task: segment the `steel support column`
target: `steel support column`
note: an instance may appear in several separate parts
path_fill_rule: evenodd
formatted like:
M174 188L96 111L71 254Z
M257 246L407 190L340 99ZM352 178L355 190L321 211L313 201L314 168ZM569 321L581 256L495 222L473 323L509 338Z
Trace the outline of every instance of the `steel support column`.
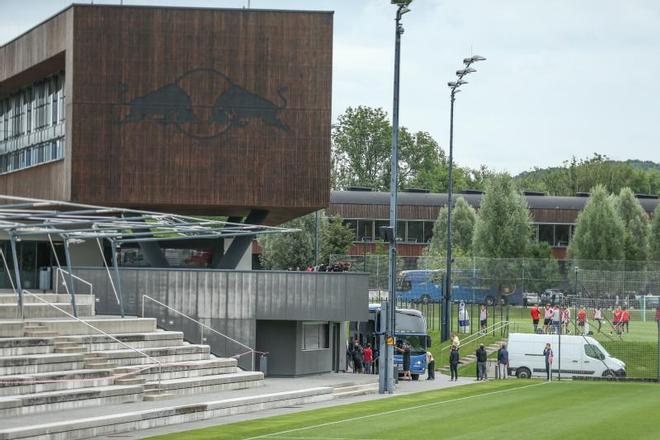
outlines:
M18 305L20 317L22 319L24 318L23 303L23 297L22 284L21 280L19 262L17 252L16 242L16 238L10 231L9 235L12 252L12 257L13 261L16 280L16 284L18 299Z
M67 276L69 284L69 291L72 308L72 312L74 317L78 318L76 301L75 294L75 284L72 271L72 267L70 254L69 247L69 239L65 236L61 236L64 242L64 246L65 256L67 267Z
M115 274L115 283L117 291L119 302L121 318L125 318L125 314L123 300L123 295L121 279L119 269L117 255L120 249L120 245L117 245L114 240L108 239L110 243L112 252L113 265Z

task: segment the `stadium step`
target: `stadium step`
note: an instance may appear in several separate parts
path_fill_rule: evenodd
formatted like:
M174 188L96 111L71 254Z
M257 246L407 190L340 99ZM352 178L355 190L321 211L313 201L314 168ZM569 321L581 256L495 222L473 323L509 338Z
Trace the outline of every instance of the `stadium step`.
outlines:
M207 376L229 373L235 373L237 370L237 363L236 359L230 358L218 358L214 359L209 359L192 361L170 364L164 364L160 366L151 364L145 365L135 365L128 367L119 367L113 370L115 375L131 375L135 377L139 377L151 382L159 380L166 380Z
M362 395L371 394L378 392L379 384L376 382L372 383L366 384L353 384L349 385L337 386L333 388L333 394L335 398L344 398Z
M145 384L145 392L150 391L158 391L170 394L184 395L200 393L205 393L250 388L262 385L264 376L262 372L248 372L240 371L238 372L207 376L192 377L188 377L149 382Z
M102 369L100 370L75 370L32 374L14 375L4 376L0 377L0 396L19 395L23 395L72 389L112 385L117 381L111 376L112 372L108 369Z
M130 408L133 404L105 407L92 417L79 418L75 419L59 417L57 421L42 424L14 422L11 428L0 426L0 440L36 438L51 438L71 440L113 435L145 429L172 425L184 422L197 421L233 415L257 412L275 408L296 406L325 401L333 399L333 387L318 387L308 389L253 395L209 401L200 400L196 403L174 403L168 402L153 408L134 410ZM61 412L62 417L67 415Z
M83 369L84 367L84 355L80 353L68 354L52 354L34 354L18 356L6 356L0 358L0 376L9 375L42 373Z
M40 303L23 303L23 318L29 319L32 318L62 318L68 316L62 310L70 314L72 314L72 307L70 303L52 303L48 304ZM15 304L0 304L0 319L6 319L17 318L21 316L19 307ZM94 308L93 304L77 304L77 313L82 316L88 316L93 315ZM59 307L59 310L53 306Z
M28 294L23 295L23 304L32 304L61 303L70 304L71 295L64 293L36 293L28 295ZM16 294L12 293L0 293L0 304L18 305L17 304L18 299ZM89 305L95 303L95 297L88 294L76 294L76 301L77 305Z
M42 412L63 410L85 406L95 406L116 404L140 401L144 390L142 385L111 385L97 387L67 390L63 390L26 395L16 395L0 397L0 416L4 417L31 414Z

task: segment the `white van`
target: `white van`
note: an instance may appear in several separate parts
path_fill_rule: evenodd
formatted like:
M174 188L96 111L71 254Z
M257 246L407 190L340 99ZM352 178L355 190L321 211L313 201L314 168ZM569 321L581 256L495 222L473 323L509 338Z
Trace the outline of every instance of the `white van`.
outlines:
M575 376L602 377L614 376L625 377L625 363L611 356L599 342L590 336L561 335L561 374L568 377ZM559 335L511 333L508 338L509 368L510 374L514 374L519 378L529 378L533 376L546 377L545 360L543 353L546 343L550 343L554 354L554 361L552 365L552 372L554 377L559 371Z

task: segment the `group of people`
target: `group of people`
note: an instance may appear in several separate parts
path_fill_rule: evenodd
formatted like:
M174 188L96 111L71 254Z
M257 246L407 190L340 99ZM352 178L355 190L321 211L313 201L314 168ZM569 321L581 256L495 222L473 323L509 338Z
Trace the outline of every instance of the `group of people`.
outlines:
M549 304L545 305L543 312L536 303L530 311L533 327L535 333L556 334L560 333L565 334L570 334L571 312L570 307L556 305L553 307ZM613 330L619 334L625 333L629 333L630 313L626 307L618 306L612 313L612 321ZM588 313L585 307L581 306L577 312L576 321L576 333L589 334L590 330L588 319ZM597 325L597 332L601 332L602 328L602 323L605 318L603 311L600 307L595 307L592 311L591 315L593 320ZM541 329L539 325L541 317L543 315L543 328Z
M310 266L312 265L306 267L305 272L345 272L350 271L351 266L350 262L343 261L339 261L332 264L324 265L326 264L321 264L317 266ZM296 271L300 271L300 267L296 267ZM293 270L291 267L289 270Z
M374 374L374 362L377 357L369 342L363 347L360 343L357 337L347 345L346 357L347 369L350 367L354 373Z
M509 359L509 355L506 344L503 342L497 352L497 361L495 373L495 379L506 379L508 375ZM488 379L487 372L487 364L488 354L483 343L479 347L475 353L477 365L476 376L477 381L483 381Z

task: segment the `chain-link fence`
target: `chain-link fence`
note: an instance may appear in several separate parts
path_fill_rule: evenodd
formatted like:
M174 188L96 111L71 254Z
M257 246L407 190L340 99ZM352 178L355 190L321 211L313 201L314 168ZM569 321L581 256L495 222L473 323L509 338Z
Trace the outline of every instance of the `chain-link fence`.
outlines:
M523 338L534 338L551 343L554 353L553 375L565 377L595 377L612 376L657 381L660 377L660 262L607 262L586 260L457 258L453 261L451 303L451 332L466 338L482 331L481 319L485 316L487 327L503 322L507 326L498 326L500 334L493 334L491 340L506 340L510 333L521 334ZM417 308L426 316L429 334L439 334L445 280L445 259L424 257L401 257L397 263L397 308ZM369 272L371 301L386 300L388 289L388 272L387 255L367 255L363 256L334 256L333 261L350 262L350 270ZM529 368L532 375L545 376L545 365ZM540 304L539 321L535 326L532 314L533 304ZM546 303L552 312L548 324L544 325ZM555 305L559 310L559 322L553 322ZM542 349L536 355L543 357Z

